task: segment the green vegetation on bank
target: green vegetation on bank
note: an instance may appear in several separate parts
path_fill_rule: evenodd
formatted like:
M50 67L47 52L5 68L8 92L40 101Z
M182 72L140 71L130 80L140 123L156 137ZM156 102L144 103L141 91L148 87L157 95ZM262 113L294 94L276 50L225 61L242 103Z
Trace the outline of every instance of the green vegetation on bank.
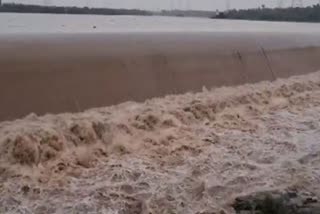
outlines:
M302 8L275 8L273 9L264 7L255 9L237 10L232 10L228 12L224 13L220 13L212 18L232 19L255 20L278 21L284 21L307 22L320 22L320 4Z
M103 8L73 7L51 6L30 5L20 4L15 4L12 3L0 5L0 12L5 12L28 13L42 13L65 14L86 14L109 15L148 15L167 16L190 17L207 17L207 18L215 16L217 14L213 11L209 11L187 10L171 10L153 11L149 11L134 9L119 9Z
M216 15L216 11L212 11L194 10L162 10L158 12L153 12L154 15L163 16L168 16L185 17L201 17L208 18L212 17Z
M151 13L147 11L135 9L121 9L99 8L90 8L86 7L82 8L78 7L73 7L51 6L30 5L18 4L3 4L1 5L0 6L0 12L6 12L27 13L43 13L64 14L86 14L107 15L151 15Z

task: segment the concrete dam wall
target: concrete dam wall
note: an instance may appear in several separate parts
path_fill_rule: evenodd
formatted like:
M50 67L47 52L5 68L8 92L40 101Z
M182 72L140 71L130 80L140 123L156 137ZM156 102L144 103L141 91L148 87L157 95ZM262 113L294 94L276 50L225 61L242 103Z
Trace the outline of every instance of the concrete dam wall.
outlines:
M243 84L303 74L320 70L320 35L301 33L208 33L194 33L113 33L91 35L87 34L7 35L0 36L0 120L9 120L18 118L33 112L38 114L82 111L88 108L117 104L126 101L142 101L148 98L191 91L199 91L204 86L208 88Z

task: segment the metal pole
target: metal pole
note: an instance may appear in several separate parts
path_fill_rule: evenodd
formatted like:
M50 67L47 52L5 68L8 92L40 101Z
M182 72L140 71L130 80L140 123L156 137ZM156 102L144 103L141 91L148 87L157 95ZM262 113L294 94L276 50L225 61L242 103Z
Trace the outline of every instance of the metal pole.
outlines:
M278 0L278 8L283 8L283 2L284 4L283 0Z
M302 0L292 0L292 7L303 7L303 3Z
M231 5L230 4L230 0L226 0L226 10L227 12L230 11Z

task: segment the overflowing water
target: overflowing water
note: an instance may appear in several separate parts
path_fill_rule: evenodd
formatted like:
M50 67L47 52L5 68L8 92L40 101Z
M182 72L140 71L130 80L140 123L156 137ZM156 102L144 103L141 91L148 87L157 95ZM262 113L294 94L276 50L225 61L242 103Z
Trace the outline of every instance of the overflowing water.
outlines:
M67 113L56 115L48 114L42 117L32 114L20 120L0 122L0 213L178 213L234 213L230 205L235 198L244 194L269 190L296 190L320 197L319 161L320 147L318 140L320 136L320 72L312 74L269 82L208 90L204 86L202 92L156 98L143 103L129 102L114 106L92 109L76 114ZM280 70L279 76L289 76L288 70L301 69L301 73L308 72L317 66L319 52L311 44L318 44L319 24L246 21L167 17L24 14L0 14L0 51L0 66L3 71L10 70L8 64L16 65L17 72L0 81L9 92L7 100L2 97L1 109L3 113L5 104L14 101L10 109L21 109L25 107L24 103L31 103L34 111L40 96L44 97L46 88L53 88L55 99L60 93L66 95L67 99L58 99L48 103L49 107L75 97L77 110L81 110L78 100L79 96L68 96L69 92L90 97L90 102L99 95L90 91L90 83L97 88L99 82L112 89L112 96L120 92L126 95L125 86L134 92L135 85L129 85L135 80L144 84L148 82L136 75L130 81L117 83L121 90L117 91L113 84L106 84L94 71L102 74L96 59L106 60L106 50L113 54L118 50L119 62L125 55L129 64L122 63L120 68L134 68L131 58L133 52L147 53L154 47L165 56L172 46L186 52L203 65L205 61L198 57L195 50L215 48L216 53L222 50L256 45L254 38L259 38L266 47L299 45L310 46L303 53L298 50L268 53L269 59L264 50L257 52L258 58L252 55L232 55L233 59L247 64L234 63L222 70L221 81L228 70L234 69L231 75L250 69L256 72L258 77L271 69L271 74ZM145 35L140 35L139 40L127 32L225 32L219 41L214 40L214 33L202 35L201 39L188 38L182 33L159 40L144 41ZM62 68L76 68L78 73L72 73L72 79L85 80L85 84L72 84L57 71L65 72ZM160 72L168 66L158 66L167 62L159 55L152 55L150 68L154 70L158 67ZM174 68L182 73L191 65L189 55L183 55L183 65L172 64ZM93 35L93 33L122 32L122 40L117 40L119 35ZM31 89L29 96L18 79L25 79L26 87ZM90 33L90 36L78 37L66 33ZM297 33L316 33L309 38L302 35L299 40ZM50 36L31 35L25 40L25 34L49 33ZM251 32L260 32L264 37L250 37ZM202 81L194 75L192 81L187 82L188 87L195 81ZM80 67L85 71L90 71L89 75L81 76ZM54 73L37 68L38 63ZM89 59L87 67L78 62ZM278 38L271 33L287 33ZM157 83L168 79L156 77ZM106 98L107 92L103 86L102 92ZM12 39L10 34L16 34L18 38ZM52 33L65 33L62 37ZM17 105L19 98L24 105ZM240 36L236 32L247 32ZM233 62L229 59L221 62ZM169 89L169 81L165 85Z
M143 214L147 213L158 214L201 214L218 213L233 214L230 204L235 197L268 190L293 190L317 196L311 200L316 202L320 196L319 164L320 154L320 113L320 72L314 74L268 82L241 86L234 88L224 88L161 98L150 100L144 103L127 102L117 106L89 110L76 114L47 115L42 117L32 114L21 120L0 123L0 213L60 213Z

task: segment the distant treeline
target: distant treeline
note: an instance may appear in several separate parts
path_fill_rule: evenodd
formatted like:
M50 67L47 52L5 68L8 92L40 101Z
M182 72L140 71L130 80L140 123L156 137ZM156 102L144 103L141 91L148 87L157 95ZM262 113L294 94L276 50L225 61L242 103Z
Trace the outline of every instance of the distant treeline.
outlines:
M232 10L226 13L220 13L216 16L212 18L236 19L255 20L279 21L284 21L307 22L320 22L320 5L316 5L303 8L277 8L273 9L269 8L264 8L264 7L256 9L238 10Z
M82 8L78 7L73 7L51 6L30 5L18 4L13 4L9 3L11 4L4 4L0 5L0 12L6 12L27 13L44 13L65 14L87 14L108 15L151 15L151 13L147 11L135 9L121 9L99 8L90 8L86 7Z
M187 17L212 17L216 15L216 13L215 11L211 11L193 10L163 10L159 12L155 12L152 14L156 15L165 16L170 16Z

